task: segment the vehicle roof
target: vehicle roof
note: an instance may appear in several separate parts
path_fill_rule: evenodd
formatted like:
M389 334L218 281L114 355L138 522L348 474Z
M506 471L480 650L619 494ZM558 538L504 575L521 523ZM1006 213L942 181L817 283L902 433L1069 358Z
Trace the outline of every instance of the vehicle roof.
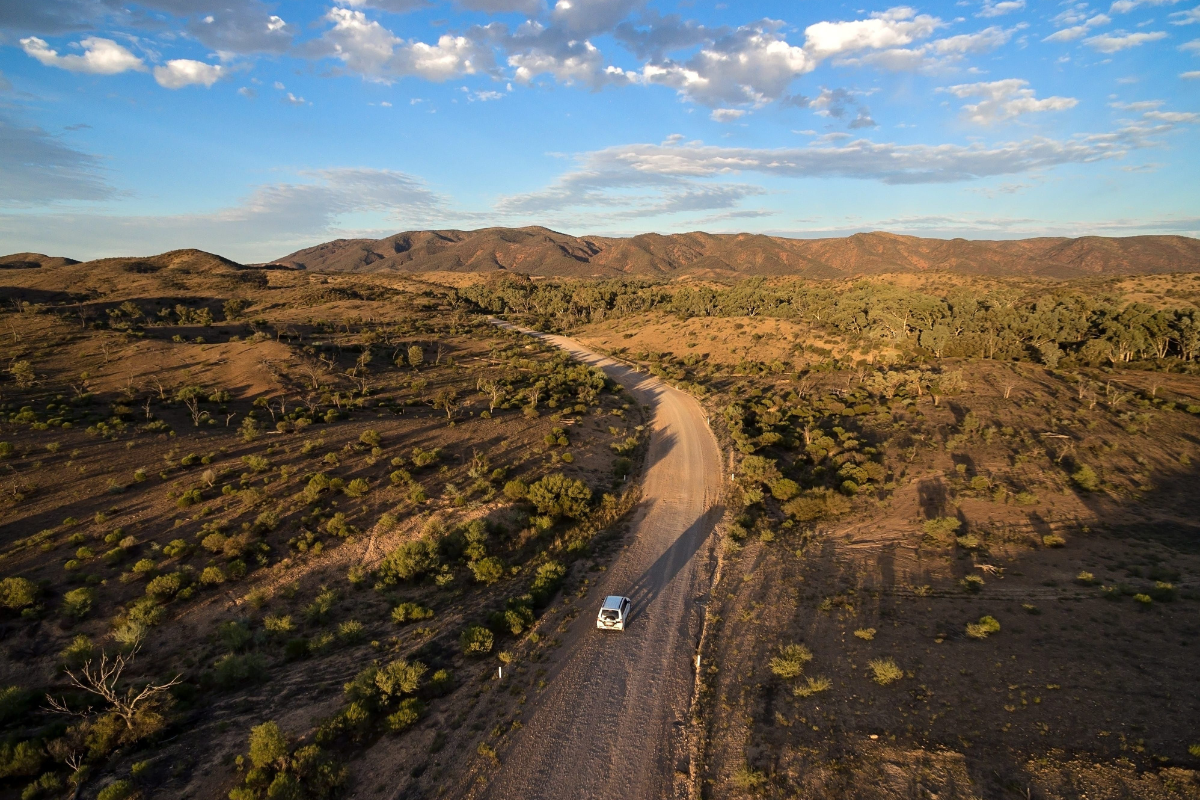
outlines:
M605 609L619 609L621 604L626 598L622 596L609 596L605 598L602 608Z

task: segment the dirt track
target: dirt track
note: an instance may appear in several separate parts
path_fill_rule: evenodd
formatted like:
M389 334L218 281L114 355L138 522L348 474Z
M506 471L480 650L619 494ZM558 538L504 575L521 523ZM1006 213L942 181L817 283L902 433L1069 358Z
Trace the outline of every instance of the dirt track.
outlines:
M683 791L689 760L683 738L693 684L693 659L699 631L698 596L707 589L697 585L699 555L721 514L722 459L701 407L693 398L655 378L598 355L567 338L542 335L543 340L563 348L580 361L599 367L629 389L638 401L653 408L642 501L633 519L629 542L588 598L597 608L603 594L625 594L634 600L631 620L625 633L603 632L595 629L595 610L580 615L563 636L562 657L551 673L526 725L502 755L502 767L479 795L496 800L548 798L658 799L676 796Z

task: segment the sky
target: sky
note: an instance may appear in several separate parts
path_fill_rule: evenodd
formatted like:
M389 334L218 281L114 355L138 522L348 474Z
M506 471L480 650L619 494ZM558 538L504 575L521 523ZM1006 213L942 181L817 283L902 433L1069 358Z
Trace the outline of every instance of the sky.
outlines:
M975 0L868 6L806 0L745 2L626 0L142 0L3 0L0 4L0 252L34 251L83 259L197 247L245 262L266 261L333 238L386 236L404 230L540 225L571 234L624 235L698 230L812 237L876 230L936 237L995 238L1166 233L1200 236L1200 7L1195 0L1106 0L1102 3Z

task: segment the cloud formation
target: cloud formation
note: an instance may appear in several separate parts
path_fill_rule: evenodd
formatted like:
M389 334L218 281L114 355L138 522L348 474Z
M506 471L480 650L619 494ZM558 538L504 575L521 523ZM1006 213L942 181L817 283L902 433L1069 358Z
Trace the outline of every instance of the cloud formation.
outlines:
M1078 101L1074 98L1055 96L1037 100L1034 89L1028 88L1028 82L1021 79L1007 79L996 81L954 85L941 90L963 99L974 97L982 98L979 102L964 105L962 109L965 118L976 124L989 125L1013 119L1024 114L1064 110L1075 107Z
M156 82L162 87L174 90L179 89L192 85L201 85L205 87L210 87L227 73L227 69L220 65L213 65L190 59L174 59L168 61L163 65L154 67L153 74Z
M98 37L86 37L77 44L84 50L82 54L59 55L57 51L50 48L47 42L37 37L28 37L19 40L24 52L46 66L59 68L73 72L103 75L112 75L132 70L137 71L145 71L146 67L143 61L123 46L110 39Z
M30 207L62 201L91 201L107 199L115 193L103 176L100 159L71 147L39 127L22 125L0 113L0 207Z
M0 237L10 240L19 237L28 247L47 252L69 252L77 258L128 254L130 241L150 253L185 247L195 247L221 253L247 262L269 260L298 248L323 241L342 231L336 227L342 218L349 214L376 213L390 226L415 227L442 218L444 201L415 177L394 171L346 168L315 171L301 174L308 182L282 183L261 186L236 206L208 213L157 216L125 216L76 212L43 214L34 219L14 214L0 215ZM10 180L6 170L0 172L0 188ZM0 141L8 141L5 127L0 126Z
M1148 32L1126 33L1118 31L1112 34L1104 34L1085 39L1084 43L1100 52L1109 54L1166 38L1167 34L1163 32Z
M440 82L463 75L488 70L492 65L491 52L465 36L442 35L436 44L402 40L378 22L370 19L362 11L333 7L324 18L333 25L318 41L309 44L308 53L316 57L329 56L339 58L350 71L371 80L387 83L408 76L415 76L431 81Z

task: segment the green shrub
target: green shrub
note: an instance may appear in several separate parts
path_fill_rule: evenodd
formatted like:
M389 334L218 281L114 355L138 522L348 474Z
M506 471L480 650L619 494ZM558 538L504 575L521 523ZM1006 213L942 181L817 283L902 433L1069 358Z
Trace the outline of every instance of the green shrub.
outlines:
M177 507L181 509L186 509L201 502L203 500L201 489L193 487L185 491L177 500Z
M1047 534L1042 537L1042 542L1045 547L1052 548L1059 548L1065 546L1066 541L1062 536L1055 534Z
M440 450L436 448L429 450L423 450L419 447L414 447L412 451L412 462L414 466L419 468L428 466L436 462L440 456Z
M420 699L411 697L402 700L396 711L386 718L386 723L388 730L394 733L399 733L417 723L425 711L425 705Z
M242 461L252 472L257 473L265 472L271 468L271 462L266 456L250 454L242 457Z
M510 500L517 501L525 500L528 496L529 488L525 482L519 479L514 479L507 482L504 487L504 493Z
M886 658L884 659L877 659L869 661L868 665L872 671L873 675L873 680L880 685L887 685L904 677L904 673L892 658Z
M379 574L384 584L392 584L398 581L411 581L437 569L440 564L439 545L432 535L424 535L418 539L402 544L386 556L380 565Z
M491 652L494 642L494 634L484 626L472 626L464 630L460 637L460 645L465 655L481 656Z
M966 635L971 638L976 639L984 639L991 635L1000 631L1001 627L999 623L994 617L988 616L982 616L977 623L969 623L966 627Z
M986 583L981 576L972 574L965 577L959 582L963 589L971 593L979 592Z
M209 566L202 571L199 580L202 585L210 586L223 584L226 580L226 576L219 566Z
M0 724L6 724L20 717L27 712L35 699L35 693L17 686L7 686L0 689Z
M368 429L359 436L359 442L367 446L372 448L381 446L383 440L377 431Z
M11 610L20 610L26 607L33 605L37 598L39 590L35 583L24 577L9 577L0 581L0 604Z
M96 598L94 590L86 587L82 587L69 591L64 595L61 610L64 615L77 619L82 619L90 613Z
M801 488L799 484L791 479L781 478L770 485L771 493L774 498L782 502L790 500L797 496L800 492Z
M362 478L357 478L350 481L343 490L344 494L352 498L360 498L365 496L369 492L370 488L368 481Z
M546 476L528 487L528 500L534 504L540 513L556 517L582 518L586 512L592 495L590 488L581 481L569 478L559 472Z
M488 585L494 584L505 576L506 570L504 562L496 557L487 557L470 563L470 565L476 581Z
M952 538L962 525L959 519L951 517L941 517L927 520L923 526L924 533L931 538L938 541L946 541Z
M1178 590L1172 583L1164 581L1157 581L1154 588L1148 592L1152 599L1162 602L1170 602L1175 600L1178 596Z
M66 667L76 669L81 667L95 656L96 650L89 637L81 634L74 637L71 642L58 654Z
M793 690L794 695L800 697L809 697L832 688L832 682L829 678L822 676L816 677L807 677L806 683L796 686Z
M393 622L401 624L428 619L434 616L433 610L413 602L403 602L398 605L392 610L391 615Z
M865 628L863 629L858 629L854 631L854 636L865 641L872 641L874 638L877 631L873 628Z
M176 539L163 546L162 550L163 554L169 558L176 558L178 559L185 558L192 552L192 546L186 541L182 539Z
M10 741L5 741L0 744L0 778L6 778L16 776L31 776L37 774L43 760L43 751L39 744L31 741L22 741L14 743Z
M179 593L187 584L188 575L182 571L157 576L148 583L145 590L147 596L159 599L168 599Z
M848 512L851 507L850 501L845 497L828 489L821 489L811 490L785 503L783 507L784 512L800 522L805 522L835 518Z
M249 755L251 763L256 769L263 769L278 765L286 759L289 751L287 740L275 722L271 721L252 728L249 739Z
M230 653L218 659L214 665L213 674L214 683L220 688L227 689L247 684L260 682L266 679L267 675L266 661L262 655L255 653L240 655Z
M1072 473L1071 477L1075 484L1084 491L1089 492L1094 492L1100 490L1100 480L1093 468L1085 464L1080 466Z
M339 624L338 629L338 635L347 642L354 643L362 640L365 635L365 629L362 623L355 620L348 620Z
M802 644L781 645L779 656L771 659L769 665L773 674L786 680L790 680L798 677L802 674L804 667L813 657L811 651Z
M549 561L538 567L530 587L531 595L534 601L540 605L547 603L558 589L566 575L566 567L555 561Z
M263 624L264 628L268 633L277 634L286 633L293 630L292 616L288 615L266 615L263 619Z

